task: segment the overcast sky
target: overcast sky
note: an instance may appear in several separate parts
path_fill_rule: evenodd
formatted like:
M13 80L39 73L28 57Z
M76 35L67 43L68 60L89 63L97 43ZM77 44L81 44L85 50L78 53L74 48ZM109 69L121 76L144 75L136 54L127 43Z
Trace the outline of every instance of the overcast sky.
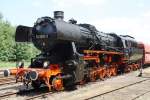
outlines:
M132 36L136 38L136 40L143 41L147 43L150 43L150 0L0 0L0 11L3 15L5 20L6 20L10 21L12 25L17 25L21 24L24 25L33 26L33 24L39 16L40 17L45 16L49 16L53 17L53 11L58 10L63 10L64 12L66 22L67 21L71 18L77 19L78 23L87 23L95 25L96 27L99 31L108 32L114 32L118 34L127 34Z

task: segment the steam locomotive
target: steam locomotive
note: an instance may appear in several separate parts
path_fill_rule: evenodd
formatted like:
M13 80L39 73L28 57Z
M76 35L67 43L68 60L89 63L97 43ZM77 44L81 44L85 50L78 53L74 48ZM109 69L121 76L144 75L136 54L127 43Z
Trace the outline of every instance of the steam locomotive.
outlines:
M38 18L33 27L29 27L20 25L17 27L16 32L15 38L16 42L32 42L37 49L41 50L41 53L31 60L31 64L28 68L24 68L22 64L18 65L18 68L14 69L5 70L3 75L7 76L11 74L16 76L16 80L21 79L26 86L30 84L35 88L40 88L41 84L45 84L48 86L49 90L54 89L58 91L67 88L73 87L77 84L83 84L90 81L94 81L98 79L104 80L107 76L108 77L114 76L120 73L129 72L133 70L137 70L142 65L143 61L143 48L139 44L133 37L126 35L118 35L114 33L106 33L98 31L93 25L87 24L77 24L76 20L72 19L67 22L63 20L64 16L64 11L54 11L54 18L48 17L44 17Z

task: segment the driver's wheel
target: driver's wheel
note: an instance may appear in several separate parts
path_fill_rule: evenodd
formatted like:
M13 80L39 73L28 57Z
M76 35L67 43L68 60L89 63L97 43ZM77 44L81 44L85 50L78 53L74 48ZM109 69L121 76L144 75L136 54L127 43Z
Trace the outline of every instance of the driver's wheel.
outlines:
M73 70L73 73L69 74L73 77L66 79L64 79L64 88L67 90L75 90L76 88L75 79L76 75L75 77L75 72Z

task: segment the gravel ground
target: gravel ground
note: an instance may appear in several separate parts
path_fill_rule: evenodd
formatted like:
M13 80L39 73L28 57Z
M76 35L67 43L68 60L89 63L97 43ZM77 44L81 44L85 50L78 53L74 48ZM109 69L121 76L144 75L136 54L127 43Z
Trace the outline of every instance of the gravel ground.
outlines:
M120 90L114 91L116 92L109 93L105 95L97 97L91 100L135 100L139 98L140 96L141 100L142 100L150 100L150 99L147 95L147 99L145 96L145 99L143 97L143 96L145 93L149 93L150 91L150 80L146 81L145 81L139 84L134 85Z
M150 73L150 69L146 69L144 73L147 73L147 74L142 75L146 77L138 77L136 76L140 73L138 71L123 75L124 76L119 76L111 78L101 82L97 82L91 83L78 89L78 90L70 92L66 92L66 91L60 94L55 95L55 94L48 97L48 99L59 100L60 100L61 97L61 100L83 100L92 96L93 96L107 92L121 87L124 86L149 78L150 74L149 75L148 77L148 73L149 71ZM134 86L133 84L134 91L131 91L133 94L139 92L136 96L141 94L139 93L148 92L146 91L150 90L150 81L146 81ZM127 99L126 96L130 95L130 90L126 90L126 91L122 93L126 93L127 95L122 94L121 96L120 92L119 92L115 94L120 94L119 98L117 99L115 95L114 94L110 95L110 98L105 99L104 97L104 99L100 97L94 98L97 100L101 100L99 99L103 100L130 100L134 97L131 96ZM140 92L138 91L140 90L143 92ZM141 86L141 89L140 88ZM106 96L107 98L107 95Z
M137 77L137 76L139 73L139 71L131 72L133 73L126 74L119 76L113 77L104 81L91 82L83 86L78 86L78 89L73 91L68 91L58 92L53 94L47 95L49 96L44 96L40 98L34 99L37 100L43 99L46 100L83 100L90 97L103 93L125 86L130 84L150 78L150 68L146 68L148 69L144 69L144 72L143 77ZM148 91L150 91L150 80L148 80L132 86L124 88L125 89L118 90L114 92L106 94L105 95L94 98L93 100L131 100L137 97L138 96L137 100L149 100L150 94ZM19 85L21 84L15 84L15 86L11 85L7 85L2 87L0 87L0 94L9 91L16 91L21 88L25 88ZM36 93L32 93L29 95L19 95L10 97L3 100L23 100L28 97L33 97L31 96L36 95ZM143 96L140 96L141 95ZM1 97L0 99L1 100Z

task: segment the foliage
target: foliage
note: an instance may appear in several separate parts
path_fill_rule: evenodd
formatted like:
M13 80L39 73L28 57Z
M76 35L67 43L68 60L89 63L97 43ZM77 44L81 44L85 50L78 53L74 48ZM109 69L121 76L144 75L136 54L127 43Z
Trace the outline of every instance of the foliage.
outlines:
M15 40L15 27L11 25L8 21L5 21L1 18L3 18L2 14L0 14L0 61L9 61L24 60L30 60L30 58L38 54L40 52L32 45L34 44L22 43L16 43Z
M15 56L16 54L16 59L17 61L22 60L29 60L33 57L39 53L39 51L32 45L34 44L20 43L16 43L16 49L14 50L16 50L15 54L16 52Z
M3 17L3 16L0 12L0 21Z
M5 61L7 61L12 59L16 56L14 55L13 55L15 51L14 46L15 46L14 35L14 29L15 31L14 27L11 26L9 22L5 21L2 21L1 19L0 24L0 60Z
M12 68L16 68L16 62L8 62L0 61L0 70L3 69ZM28 67L30 64L30 62L24 62L25 65L23 66Z

